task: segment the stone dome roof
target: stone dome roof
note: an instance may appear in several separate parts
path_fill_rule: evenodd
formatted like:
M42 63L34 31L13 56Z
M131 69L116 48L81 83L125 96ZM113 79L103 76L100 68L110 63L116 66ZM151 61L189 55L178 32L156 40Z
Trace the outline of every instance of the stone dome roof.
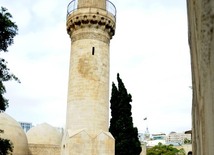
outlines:
M27 132L27 137L29 145L30 144L39 144L56 145L61 145L62 136L60 132L54 127L46 123L42 123L32 128Z
M5 133L0 133L0 137L5 139L9 139L13 144L14 148L13 149L13 154L16 155L28 155L28 144L26 135L20 124L17 121L7 114L3 112L0 112L0 129L5 131L3 132Z

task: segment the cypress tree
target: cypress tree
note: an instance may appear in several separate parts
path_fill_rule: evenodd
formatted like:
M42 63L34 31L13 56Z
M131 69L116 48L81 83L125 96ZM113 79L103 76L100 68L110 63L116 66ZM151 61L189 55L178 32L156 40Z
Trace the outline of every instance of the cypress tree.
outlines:
M112 86L112 92L110 101L111 115L112 117L110 121L110 126L109 130L114 137L115 139L115 155L139 155L141 152L141 144L138 138L138 129L135 127L133 127L132 115L130 102L132 102L132 98L131 94L128 94L124 84L120 78L119 74L117 74L118 87L117 88L113 81Z

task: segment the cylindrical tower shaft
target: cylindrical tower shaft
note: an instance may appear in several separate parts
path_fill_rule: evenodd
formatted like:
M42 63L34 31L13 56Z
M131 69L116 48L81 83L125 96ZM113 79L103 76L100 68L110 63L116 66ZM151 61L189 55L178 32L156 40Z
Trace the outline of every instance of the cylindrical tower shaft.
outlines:
M110 2L105 0L78 0L77 9L68 11L67 24L67 31L71 38L71 52L70 59L69 80L68 93L67 110L66 129L73 131L82 129L86 129L93 132L99 130L108 131L109 111L109 45L111 37L114 35L115 27L115 12L110 12L106 6L109 6Z
M108 131L109 111L109 46L110 40L114 34L115 30L115 19L116 11L114 5L108 1L104 0L73 0L68 6L67 27L67 31L71 39L71 47L70 62L69 77L66 124L66 129L62 144L62 155L114 155L114 139Z
M83 30L77 30L73 33L73 37L76 37L76 41L72 42L71 50L69 80L68 96L67 115L67 128L73 130L85 128L94 130L95 129L101 129L107 132L108 118L108 105L109 69L109 46L108 42L109 38L104 37L105 33L102 32L102 31L89 28L85 28L83 33ZM99 40L99 39L103 38L106 42Z

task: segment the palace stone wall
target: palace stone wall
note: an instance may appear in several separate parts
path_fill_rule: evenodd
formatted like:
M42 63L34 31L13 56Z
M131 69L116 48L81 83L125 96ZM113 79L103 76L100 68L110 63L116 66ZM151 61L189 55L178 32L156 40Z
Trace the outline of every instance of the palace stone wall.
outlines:
M54 146L55 145L50 145L44 144L46 145L40 144L29 144L29 155L60 155L61 147L60 145L56 145Z
M214 155L214 0L187 0L188 19L189 27L189 43L191 56L192 74L193 101L192 106L192 114L193 152L194 155Z

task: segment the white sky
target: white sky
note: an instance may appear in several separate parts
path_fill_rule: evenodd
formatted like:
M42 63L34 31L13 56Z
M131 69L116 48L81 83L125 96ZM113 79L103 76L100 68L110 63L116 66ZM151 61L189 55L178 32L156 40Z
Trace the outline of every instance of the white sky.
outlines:
M186 0L111 0L115 5L117 9L117 20L116 33L111 41L110 60L111 65L110 74L110 83L116 82L116 74L119 73L128 91L133 96L132 109L134 125L144 132L147 125L151 133L162 132L168 133L172 131L181 132L191 129L191 113L192 91L189 87L191 83L190 56L188 44L187 18L186 15ZM70 46L70 39L66 32L66 14L67 4L71 1L53 0L39 0L35 1L31 0L0 0L0 4L8 9L19 28L19 33L15 38L14 44L9 48L9 52L1 55L5 57L12 72L21 79L21 84L14 82L7 82L7 92L6 96L9 100L9 108L5 111L18 121L31 122L35 125L40 123L47 122L52 125L61 127L65 126L68 75ZM147 121L142 120L147 117Z

